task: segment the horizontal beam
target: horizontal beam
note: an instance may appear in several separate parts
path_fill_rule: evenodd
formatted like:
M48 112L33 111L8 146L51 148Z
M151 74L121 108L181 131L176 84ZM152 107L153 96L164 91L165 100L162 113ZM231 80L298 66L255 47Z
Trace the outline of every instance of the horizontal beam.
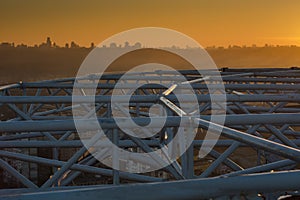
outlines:
M23 121L6 121L0 122L0 132L27 132L50 131L75 131L76 129L73 119L67 120L45 120ZM225 115L214 116L213 120L218 121L225 118L225 125L240 125L263 124L300 124L300 114L296 113L291 113L289 114L251 114L229 115L223 116ZM96 124L94 120L88 119L76 119L85 127L79 127L83 130L97 130L100 123L102 129L107 129L118 128L118 126L113 118L98 118L98 122ZM167 117L165 125L167 127L173 127L181 125L184 126L190 126L190 117L181 117L176 116L172 117ZM155 127L161 127L161 121L165 119L164 117L154 117L150 118L142 117L137 118L132 118L133 121L141 126L145 126L149 124L151 119L151 124ZM129 118L118 118L123 127L132 128L128 122ZM201 115L201 119L207 120L211 120L211 116L207 116ZM193 126L197 127L199 125L197 123Z
M13 103L17 104L28 103L34 103L32 104L42 103L89 103L93 100L98 103L110 103L112 98L113 97L107 95L100 96L98 95L94 97L92 96L75 96L73 100L71 96L0 96L0 103ZM251 95L247 94L243 95L227 94L226 97L227 102L296 102L300 102L300 94L295 94L273 95L255 94ZM159 99L161 95L134 95L130 96L126 95L114 95L114 102L125 103L129 97L130 102L142 103L149 102L156 103ZM196 95L199 102L209 102L213 99L214 102L225 102L224 95L215 95ZM167 98L173 102L177 102L179 98L181 102L191 102L191 99L194 99L194 95L168 95Z
M81 140L54 141L46 141L40 140L34 141L35 140L26 141L21 141L17 140L19 141L0 141L0 148L54 148L76 148L84 146ZM207 145L214 144L216 145L214 146L219 146L223 147L232 145L234 142L234 140L219 140L215 143L215 141L201 140L194 140L193 142L193 146L195 147L199 147L203 145L203 144ZM138 145L131 140L119 140L118 142L118 146L121 147L138 147ZM162 144L157 140L142 140L142 142L150 146L151 147L156 147L160 148ZM95 146L108 147L112 146L106 142L102 142L100 140ZM290 140L295 144L300 146L300 139L295 139L297 140ZM248 146L242 144L239 146Z
M225 89L244 90L300 90L300 85L298 84L292 85L294 84L239 84L224 84ZM69 84L47 83L25 83L21 86L28 88L67 88L71 89L75 86L73 84ZM100 83L96 85L92 84L87 84L81 83L83 84L76 84L76 88L84 88L82 89L94 88L96 87L100 89L114 89L116 85L116 84L105 83ZM208 84L210 85L202 84L191 84L194 89L208 89L208 87L211 89L220 88L220 85L216 84ZM162 85L151 83L150 84L146 84L138 88L145 89L164 89L166 88ZM136 84L127 83L125 84L118 85L119 90L120 89L127 89L136 88ZM184 84L186 85L179 85L178 88L189 89L191 85ZM167 84L167 86L172 86L169 84Z
M146 200L155 199L161 200L166 199L180 200L181 199L206 199L232 195L246 195L262 193L293 191L300 189L299 181L300 179L300 171L296 171L268 173L264 173L252 175L243 175L235 177L225 177L201 179L188 180L157 183L135 184L130 184L118 186L110 186L102 187L92 186L88 187L65 190L38 191L36 192L4 196L1 196L2 199L19 200L44 199L42 200L55 199L92 200L105 199L125 199L138 200L142 199Z

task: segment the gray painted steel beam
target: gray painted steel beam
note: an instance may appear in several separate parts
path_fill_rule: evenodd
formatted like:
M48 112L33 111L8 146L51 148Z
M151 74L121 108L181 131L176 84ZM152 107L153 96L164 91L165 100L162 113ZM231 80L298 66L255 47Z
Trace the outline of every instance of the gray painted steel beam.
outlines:
M76 131L75 125L73 120L36 120L34 121L18 121L0 122L0 132L26 132L49 131L60 131L69 130ZM291 113L289 114L249 114L231 115L227 115L226 118L225 125L240 125L263 124L293 124L300 125L300 114L296 113ZM166 121L165 126L169 127L178 126L182 120L182 126L189 126L189 117L167 117ZM118 128L117 124L115 123L113 119L103 118L98 118L99 123L103 129ZM80 128L90 130L98 130L98 123L94 123L94 121L90 119L80 119L81 123L85 126ZM148 125L150 121L150 118L133 118L132 120L136 123L142 126ZM153 128L156 124L159 128L161 125L161 120L165 118L161 117L156 117L151 119L152 120ZM127 122L128 118L120 118L123 122L119 121L122 123L123 127L130 128ZM210 120L210 116L205 116L201 115L201 119ZM218 119L217 115L214 119L217 121L224 118L221 114ZM194 126L197 127L197 121Z
M35 103L90 103L94 98L96 103L111 103L111 96L104 95L102 96L78 96L74 97L72 102L72 96L1 96L0 103L14 104ZM255 94L235 95L237 94L227 94L226 97L227 102L293 102L297 103L300 102L300 94L284 94L280 95L276 94L270 94L266 95L260 94L259 95ZM114 98L115 102L124 103L129 97L131 102L140 103L149 102L156 103L159 99L161 95L134 95L130 96L124 95L116 95ZM224 95L197 95L198 102L209 102L213 99L214 102L225 102ZM173 102L179 101L176 99L180 98L181 102L190 102L193 96L194 95L176 95L178 96L170 95L166 98Z
M177 181L161 183L139 184L133 184L118 186L97 187L93 186L82 188L66 190L41 191L37 192L4 196L0 197L5 200L28 200L37 199L37 198L46 200L67 199L79 200L86 199L92 200L105 199L125 199L138 200L142 199L146 200L159 199L163 200L168 199L176 200L187 199L205 199L214 198L226 195L255 194L266 192L292 191L300 189L299 181L300 179L300 171L290 171L288 172L265 173L252 175L246 175L234 177L225 177L189 180Z

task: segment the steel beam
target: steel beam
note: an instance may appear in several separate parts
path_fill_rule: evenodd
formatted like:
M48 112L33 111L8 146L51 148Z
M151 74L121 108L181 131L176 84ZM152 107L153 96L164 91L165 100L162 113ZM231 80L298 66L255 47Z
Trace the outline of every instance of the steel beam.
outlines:
M300 189L299 181L300 179L300 171L285 172L266 173L251 175L245 175L234 177L225 177L177 181L162 183L140 184L133 184L118 186L97 187L93 186L83 188L69 189L71 190L44 191L29 193L2 196L1 198L5 200L29 200L37 198L47 200L61 199L66 198L76 200L80 200L84 199L95 200L100 198L105 199L132 199L130 200L151 199L171 199L175 200L188 199L206 199L220 197L220 196L256 194L263 192L295 191Z

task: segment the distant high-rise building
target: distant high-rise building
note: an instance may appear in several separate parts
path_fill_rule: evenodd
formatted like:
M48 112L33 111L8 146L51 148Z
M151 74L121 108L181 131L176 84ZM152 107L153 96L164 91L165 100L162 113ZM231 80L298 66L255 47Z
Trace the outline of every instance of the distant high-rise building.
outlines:
M90 46L90 47L92 50L95 46L93 42L92 42Z
M73 41L72 40L71 45L70 47L73 48L79 48L79 45L77 44Z
M52 43L50 37L47 37L46 44L47 47L52 47Z
M129 47L129 43L130 42L126 41L124 47L127 48Z

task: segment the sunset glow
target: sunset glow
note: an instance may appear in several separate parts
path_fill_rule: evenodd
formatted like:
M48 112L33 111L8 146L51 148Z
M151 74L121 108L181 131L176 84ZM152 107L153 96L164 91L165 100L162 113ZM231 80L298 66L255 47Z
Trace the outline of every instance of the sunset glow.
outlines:
M231 44L242 45L263 45L267 43L277 45L300 45L300 22L299 17L300 1L296 0L266 0L262 1L256 0L247 1L235 0L219 0L215 1L203 0L190 0L182 1L178 0L152 1L137 1L133 0L123 1L101 1L93 0L81 1L77 0L53 1L44 1L30 0L26 1L16 0L5 0L0 2L0 42L14 42L17 44L23 43L32 45L41 43L48 36L59 45L63 45L68 42L74 41L80 45L89 46L91 42L97 44L113 34L133 28L149 26L163 27L173 29L188 35L205 47L214 45L221 46L227 46Z

